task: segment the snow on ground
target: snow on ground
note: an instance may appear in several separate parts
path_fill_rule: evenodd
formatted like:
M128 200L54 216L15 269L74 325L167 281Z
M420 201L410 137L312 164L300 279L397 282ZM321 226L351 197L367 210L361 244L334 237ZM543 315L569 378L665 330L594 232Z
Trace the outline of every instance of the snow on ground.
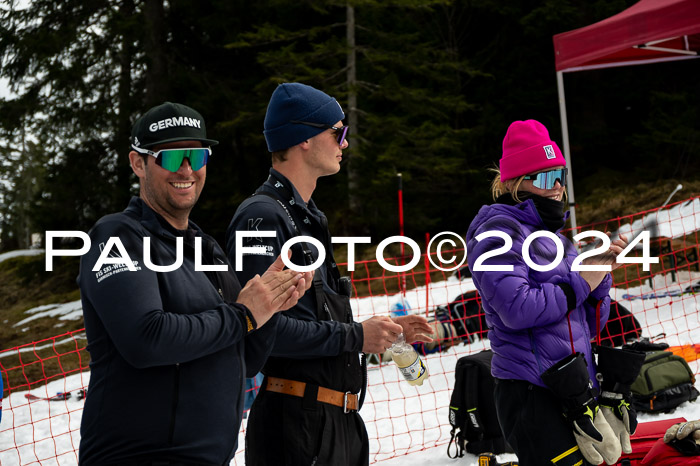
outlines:
M27 256L40 255L44 253L44 249L27 249L23 250L15 250L0 254L0 262L11 258L23 256Z
M65 401L49 402L42 400L28 402L24 394L31 393L40 397L50 397L59 392L75 391L89 385L89 371L50 382L48 385L29 392L14 392L7 398L3 400L3 414L0 426L0 465L5 466L28 465L48 465L73 466L77 465L77 454L80 438L79 430L83 409L84 401L79 401L73 397ZM13 445L17 447L9 450Z
M446 452L449 439L448 406L454 379L454 368L459 356L488 348L488 341L477 341L472 344L453 347L446 352L430 355L425 360L431 375L422 386L414 387L404 382L393 362L369 370L369 389L361 415L365 421L370 440L370 461L389 466L440 466L444 465L477 466L477 457L468 454L458 459L449 459ZM14 392L5 400L0 435L0 462L3 466L32 464L70 466L77 464L77 451L79 443L79 428L83 402L74 398L58 402L37 401L28 403L23 392ZM660 291L684 290L699 280L700 273L680 272L677 277L678 283L672 283L669 275L655 278L653 289L649 282L635 288L611 290L611 296L632 311L645 329L646 337L663 333L667 335L663 340L672 345L700 342L700 294L685 293L678 296L663 295L642 300L637 297ZM428 291L423 287L408 292L406 297L415 312L424 313L427 295L429 309L454 299L461 294L474 289L470 279L460 281L451 277L446 281L432 284ZM399 296L381 296L352 300L354 314L360 321L377 314L386 314ZM44 387L31 392L38 396L52 396L58 392L73 391L88 385L89 373L84 373L53 381ZM679 417L700 420L700 402L683 404L672 413L653 415L639 413L640 422ZM76 318L80 303L33 308L24 325L37 314L51 311ZM243 465L244 421L239 436L239 450L232 464ZM515 455L500 455L499 461L515 460ZM700 372L699 362L689 364L694 373Z
M20 349L16 352L12 351L8 351L0 353L0 358L8 357L16 355L16 353L26 353L33 352L49 348L61 348L61 345L66 344L71 344L75 345L76 340L86 340L87 338L84 332L80 333L75 333L61 340L56 340L50 339L44 344L27 346ZM70 352L70 349L63 349L67 352Z
M471 278L460 280L453 275L444 281L432 283L427 287L421 286L407 291L404 299L411 306L412 312L425 315L427 297L429 310L433 310L438 305L444 305L453 300L463 293L476 290ZM403 298L399 294L372 297L356 298L351 300L352 309L356 320L362 321L375 315L388 315L392 304L397 302Z
M662 335L661 340L672 346L700 342L700 293L690 293L685 291L690 287L697 284L700 277L700 273L692 271L678 271L675 282L671 280L670 274L655 276L652 284L647 280L641 286L624 289L612 288L610 292L611 297L629 309L636 317L644 330L644 336L651 337ZM697 373L699 369L691 364L691 368Z
M81 300L75 301L63 304L52 304L39 306L25 311L25 314L30 314L31 316L13 324L13 327L21 327L34 320L46 317L58 318L58 320L80 320L83 318ZM22 331L26 331L28 329L23 328Z
M621 233L627 235L630 240L643 231L652 231L652 237L658 237L677 238L687 235L700 229L700 198L696 198L674 205L667 209L659 210L654 212L646 213L643 218L637 220L631 224L625 224L613 235L613 239L618 237Z

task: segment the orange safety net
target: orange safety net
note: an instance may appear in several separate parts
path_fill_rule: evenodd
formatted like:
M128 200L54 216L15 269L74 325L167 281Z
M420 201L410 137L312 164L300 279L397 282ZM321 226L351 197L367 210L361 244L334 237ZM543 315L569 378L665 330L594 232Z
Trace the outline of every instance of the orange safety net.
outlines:
M339 264L341 270L351 277L354 296L351 300L355 319L361 321L376 315L388 315L392 309L409 308L407 312L423 315L431 321L445 323L448 330L434 348L415 345L429 368L430 376L422 386L414 387L404 382L395 366L380 355L370 355L368 369L368 392L361 412L370 438L370 462L376 462L438 446L446 446L449 441L448 407L457 359L489 347L486 321L466 264L456 267L466 253L456 240L457 247L439 252L429 247L431 237L427 234L417 265L404 272L391 272L377 260L358 261L351 272L349 264ZM669 343L684 354L697 354L695 340L700 342L700 273L698 233L700 229L700 196L667 206L581 227L576 233L592 230L625 233L630 241L647 230L648 256L660 258L656 264L628 263L613 273L612 304L609 323L601 332L600 344L620 345L642 336ZM84 329L47 339L0 351L0 371L4 384L3 418L0 427L0 464L77 464L80 420L84 403L80 397L90 381ZM245 417L239 435L239 448L234 463L243 464ZM413 256L409 247L407 257L385 258L387 264L395 266L409 263ZM628 256L639 258L644 256L644 240ZM690 364L696 375L700 371L696 355ZM257 389L259 379L248 386L251 397ZM37 396L40 400L28 400L26 394ZM435 454L446 454L441 448Z

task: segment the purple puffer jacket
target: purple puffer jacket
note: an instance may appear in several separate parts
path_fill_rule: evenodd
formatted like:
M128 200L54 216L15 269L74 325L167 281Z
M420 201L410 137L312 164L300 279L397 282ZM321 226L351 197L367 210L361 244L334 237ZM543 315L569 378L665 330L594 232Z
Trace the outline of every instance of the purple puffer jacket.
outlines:
M610 299L608 295L612 280L609 273L593 292L578 272L570 272L571 266L578 253L569 240L557 232L564 246L564 259L551 271L537 271L527 266L522 255L523 242L531 234L546 228L531 199L515 205L497 204L482 207L471 224L466 237L469 263L474 283L481 297L489 331L488 336L493 351L492 374L496 378L524 380L545 387L539 375L572 352L572 338L575 351L584 353L592 382L597 386L590 341L596 330L596 305L600 302L600 330L606 324L609 313ZM513 271L474 271L474 264L479 256L502 247L505 241L497 237L486 238L479 242L475 238L483 232L497 230L508 234L513 240L512 248L503 254L486 259L484 265L513 265ZM529 246L531 260L540 265L550 264L557 254L553 240L546 238L537 238Z

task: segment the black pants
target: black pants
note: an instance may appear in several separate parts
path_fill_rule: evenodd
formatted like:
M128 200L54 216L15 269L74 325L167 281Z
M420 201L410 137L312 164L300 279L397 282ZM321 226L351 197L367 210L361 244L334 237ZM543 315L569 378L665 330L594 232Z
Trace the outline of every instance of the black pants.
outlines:
M367 466L369 462L369 445L367 433L363 421L358 413L344 413L342 408L315 401L305 401L299 397L266 391L262 389L256 398L252 406L246 431L245 461L247 466L265 465L274 466L286 465L291 466L305 465L324 466Z
M591 463L586 462L578 447L570 425L563 416L560 404L554 397L551 391L524 381L496 379L494 396L498 419L505 437L518 457L520 466L589 466Z

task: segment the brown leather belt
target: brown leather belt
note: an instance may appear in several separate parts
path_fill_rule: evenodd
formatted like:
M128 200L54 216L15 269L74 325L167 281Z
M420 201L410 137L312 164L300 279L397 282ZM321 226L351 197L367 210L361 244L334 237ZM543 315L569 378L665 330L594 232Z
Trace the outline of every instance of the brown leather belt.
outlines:
M343 408L345 413L354 412L358 411L358 395L347 392L342 392L319 386L318 388L317 401ZM295 396L304 398L307 383L274 377L267 377L266 390L273 392Z

